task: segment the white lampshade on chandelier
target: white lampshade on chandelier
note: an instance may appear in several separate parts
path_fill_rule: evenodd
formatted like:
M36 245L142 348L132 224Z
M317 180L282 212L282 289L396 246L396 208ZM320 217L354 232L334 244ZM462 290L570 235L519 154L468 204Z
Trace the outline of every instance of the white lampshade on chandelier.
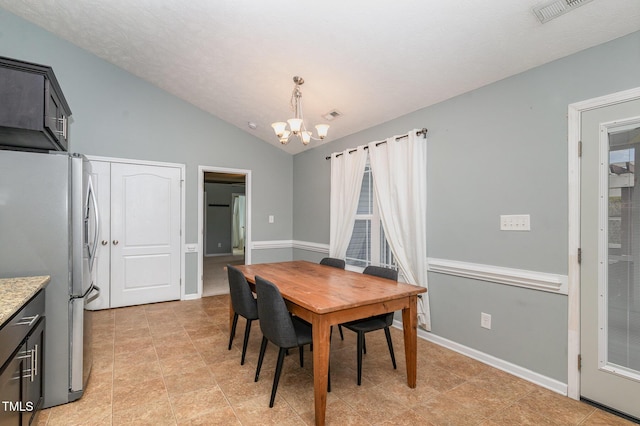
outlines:
M304 145L308 145L312 139L317 140L322 140L327 136L329 125L325 124L319 124L315 126L318 137L313 137L312 132L307 130L304 121L301 98L302 98L300 87L304 82L304 78L294 75L293 80L295 84L290 101L291 108L294 112L294 117L284 122L273 122L272 126L277 136L282 144L287 144L292 136L296 136L301 140ZM289 127L287 130L287 122Z

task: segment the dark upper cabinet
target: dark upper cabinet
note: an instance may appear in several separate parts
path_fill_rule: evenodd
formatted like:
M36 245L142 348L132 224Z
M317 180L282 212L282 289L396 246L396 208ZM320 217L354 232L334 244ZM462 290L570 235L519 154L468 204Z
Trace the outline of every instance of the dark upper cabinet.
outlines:
M38 151L67 151L69 126L68 119L71 114L70 109L64 97L51 67L0 57L0 149L7 149Z

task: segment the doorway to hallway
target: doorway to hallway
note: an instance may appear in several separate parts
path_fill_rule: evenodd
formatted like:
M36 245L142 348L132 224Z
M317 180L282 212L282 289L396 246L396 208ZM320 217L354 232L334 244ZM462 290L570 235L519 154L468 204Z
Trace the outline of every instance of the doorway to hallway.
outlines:
M250 263L250 171L246 170L199 166L199 252L198 265L200 279L198 293L202 297L229 293L226 268L227 264L238 265Z

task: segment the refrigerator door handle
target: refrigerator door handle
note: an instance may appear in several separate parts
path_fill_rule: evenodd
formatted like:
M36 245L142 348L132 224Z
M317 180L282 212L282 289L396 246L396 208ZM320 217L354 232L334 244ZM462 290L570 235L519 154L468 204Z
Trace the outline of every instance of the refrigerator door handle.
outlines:
M96 289L97 289L99 295L99 293L100 289L92 283L88 289L82 294L76 295L72 295L70 296L70 300L78 299L82 299L86 297L90 292Z
M87 298L86 303L87 304L98 298L100 295L101 289L97 286L94 284L93 283L89 290L86 294L88 294L91 290L95 290L97 292L96 293Z
M91 176L89 176L88 179L87 207L87 216L85 220L89 220L88 214L91 209L89 209L89 202L93 207L94 216L95 222L95 232L92 244L88 249L89 259L89 270L92 272L99 241L99 236L100 224L98 208L96 195L93 186Z

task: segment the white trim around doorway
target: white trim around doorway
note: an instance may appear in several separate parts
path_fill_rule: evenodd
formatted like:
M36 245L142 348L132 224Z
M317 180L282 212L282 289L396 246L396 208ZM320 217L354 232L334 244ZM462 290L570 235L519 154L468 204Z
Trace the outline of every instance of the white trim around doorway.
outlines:
M203 290L203 264L204 242L204 177L206 172L217 173L226 173L241 174L245 175L246 216L245 241L245 264L251 264L251 195L251 170L208 166L198 166L198 277L197 294L192 297L196 299L202 298Z
M568 105L568 251L568 368L567 395L571 398L580 399L580 375L578 367L578 357L580 353L580 266L578 262L578 250L580 246L580 174L581 166L579 154L579 143L581 139L581 114L586 111L633 100L640 99L640 87L607 95Z

